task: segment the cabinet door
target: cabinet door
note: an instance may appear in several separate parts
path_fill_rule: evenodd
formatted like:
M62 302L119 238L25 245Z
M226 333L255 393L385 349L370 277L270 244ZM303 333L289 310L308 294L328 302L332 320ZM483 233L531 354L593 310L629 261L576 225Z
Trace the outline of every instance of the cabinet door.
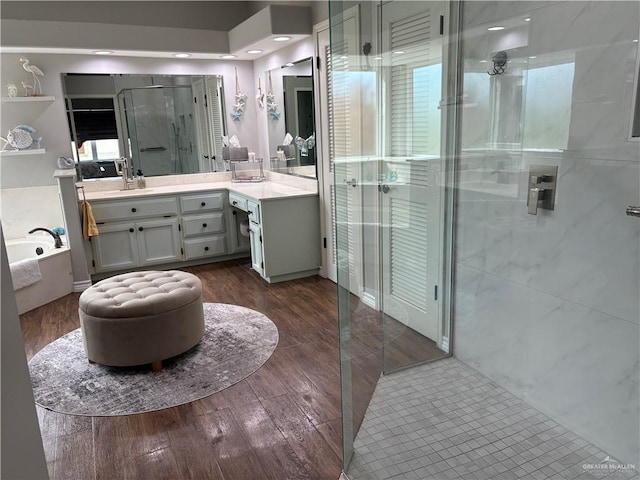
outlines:
M262 238L262 230L260 225L254 223L250 223L250 233L251 251L251 255L252 269L256 270L262 277L263 273L263 261Z
M136 229L139 254L139 265L141 266L172 262L182 260L181 250L178 226L178 218L170 218L156 219L136 222Z
M135 224L127 222L125 223L114 223L106 225L100 225L99 230L99 235L91 238L91 242L93 247L95 266L97 272L120 270L137 267L139 263L136 236Z

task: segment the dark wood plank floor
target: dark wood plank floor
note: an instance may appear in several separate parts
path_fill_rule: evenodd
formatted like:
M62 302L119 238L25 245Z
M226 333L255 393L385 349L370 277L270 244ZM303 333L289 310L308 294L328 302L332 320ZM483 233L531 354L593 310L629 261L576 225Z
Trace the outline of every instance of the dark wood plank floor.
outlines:
M185 268L202 279L204 301L241 305L264 313L277 325L280 337L279 345L271 358L254 374L226 390L192 403L156 412L120 417L87 417L64 415L37 407L50 478L63 480L172 479L252 480L256 479L335 480L341 472L341 448L340 376L336 288L333 282L317 277L269 285L238 261ZM360 424L382 369L382 320L380 314L353 299L352 308L353 387L354 427ZM20 316L28 359L55 339L79 327L77 309L79 293L70 295ZM411 349L416 348L416 339L411 338Z

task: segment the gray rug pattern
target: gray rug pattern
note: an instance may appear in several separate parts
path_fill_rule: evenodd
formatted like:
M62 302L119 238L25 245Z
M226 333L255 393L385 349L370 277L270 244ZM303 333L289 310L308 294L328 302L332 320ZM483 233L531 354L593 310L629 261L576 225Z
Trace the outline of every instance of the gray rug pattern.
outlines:
M47 409L66 414L92 416L109 416L134 414L158 410L191 402L213 394L235 384L253 373L270 358L279 341L277 327L265 315L247 308L229 304L204 303L205 333L200 343L185 353L163 362L163 370L154 374L149 366L123 367L111 367L88 363L84 350L81 330L77 329L51 343L33 357L29 363L30 374L36 403Z

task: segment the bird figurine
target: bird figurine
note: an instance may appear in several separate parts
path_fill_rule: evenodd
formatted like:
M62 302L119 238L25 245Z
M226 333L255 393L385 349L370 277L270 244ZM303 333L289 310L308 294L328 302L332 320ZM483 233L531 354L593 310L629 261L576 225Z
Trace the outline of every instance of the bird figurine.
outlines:
M34 87L25 83L26 82L22 81L21 84L25 91L25 96L33 96Z
M37 90L39 95L43 94L42 93L40 81L38 78L40 76L45 76L41 69L34 65L30 65L29 61L26 57L21 57L19 61L22 62L24 70L32 74L34 83L33 87L35 96Z

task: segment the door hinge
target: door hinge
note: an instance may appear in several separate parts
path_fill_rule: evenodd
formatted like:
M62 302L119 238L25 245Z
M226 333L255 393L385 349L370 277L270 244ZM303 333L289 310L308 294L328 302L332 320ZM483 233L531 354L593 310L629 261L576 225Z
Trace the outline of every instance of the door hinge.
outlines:
M264 262L261 262L261 268L264 268Z
M181 231L181 224L178 224L178 230Z
M438 287L436 284L434 287L434 301L437 301L438 299Z
M95 260L92 260L92 266L95 267Z
M194 103L198 104L197 103L197 97L194 96Z
M262 243L262 237L260 234L259 239L260 243Z
M321 68L321 61L320 56L316 56L316 66L319 71Z
M444 15L440 15L440 26L439 24L440 31L440 35L443 35L444 33Z
M326 250L327 246L327 239L325 236L323 239L323 248L325 248Z
M208 105L207 96L205 93L204 98L204 106L207 107Z
M184 255L184 250L185 249L181 248L181 255Z

